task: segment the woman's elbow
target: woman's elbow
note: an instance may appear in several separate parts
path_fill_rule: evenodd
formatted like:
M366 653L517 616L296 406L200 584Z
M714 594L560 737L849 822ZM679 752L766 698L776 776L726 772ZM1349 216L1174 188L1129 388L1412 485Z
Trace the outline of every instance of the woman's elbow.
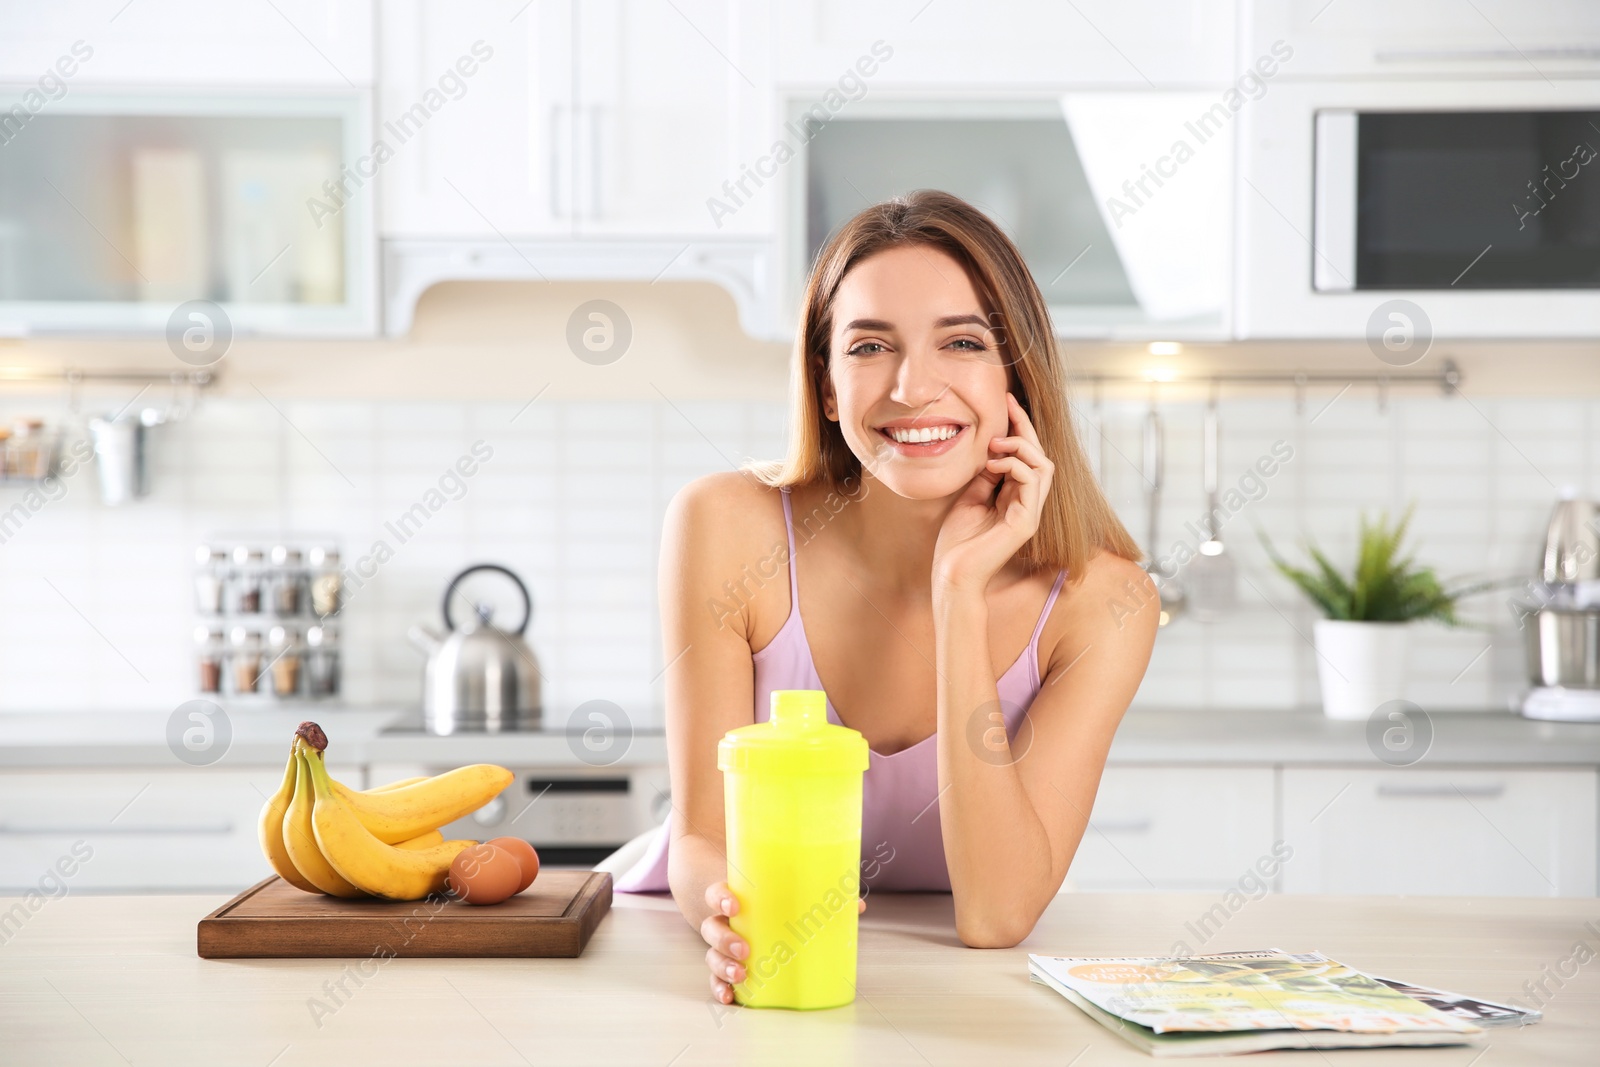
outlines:
M1007 921L957 921L956 928L957 935L964 945L973 948L1011 948L1023 941L1032 931L1034 923L1013 920Z

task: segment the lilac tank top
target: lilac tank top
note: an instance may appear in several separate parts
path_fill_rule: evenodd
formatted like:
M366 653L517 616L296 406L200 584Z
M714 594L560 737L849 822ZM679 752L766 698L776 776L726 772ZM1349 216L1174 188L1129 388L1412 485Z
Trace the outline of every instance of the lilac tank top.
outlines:
M895 891L919 890L950 891L937 798L936 733L909 747L888 755L869 750L869 766L863 776L862 886ZM753 654L756 722L768 721L771 691L787 689L823 689L814 665L799 610L790 490L783 488L782 499L789 549L788 567L791 609L783 626L767 646ZM1067 575L1059 572L1028 644L1017 660L997 680L997 690L1008 738L1013 738L1040 685L1037 647L1041 632ZM667 863L671 817L657 829L644 856L613 882L615 892L668 892ZM842 726L830 700L827 704L828 721Z

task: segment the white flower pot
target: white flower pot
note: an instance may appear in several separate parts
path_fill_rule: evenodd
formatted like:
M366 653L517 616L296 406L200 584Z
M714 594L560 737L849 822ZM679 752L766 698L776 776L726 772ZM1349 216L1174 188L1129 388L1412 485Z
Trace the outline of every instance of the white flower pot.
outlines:
M1343 720L1365 720L1384 703L1404 697L1410 623L1365 622L1319 619L1313 628L1324 714L1329 718Z

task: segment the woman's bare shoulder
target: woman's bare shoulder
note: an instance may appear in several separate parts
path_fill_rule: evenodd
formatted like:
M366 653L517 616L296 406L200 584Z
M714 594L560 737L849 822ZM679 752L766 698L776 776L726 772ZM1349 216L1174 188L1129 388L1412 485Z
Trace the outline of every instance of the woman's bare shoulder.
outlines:
M702 549L710 549L717 557L738 558L769 549L774 539L783 543L785 536L779 490L763 483L752 474L742 471L721 471L695 478L678 490L669 506L668 525L686 536L692 537Z
M1094 635L1105 631L1146 630L1153 631L1159 616L1159 599L1149 575L1139 563L1105 550L1099 550L1064 588L1061 598L1064 602L1055 636L1093 640Z

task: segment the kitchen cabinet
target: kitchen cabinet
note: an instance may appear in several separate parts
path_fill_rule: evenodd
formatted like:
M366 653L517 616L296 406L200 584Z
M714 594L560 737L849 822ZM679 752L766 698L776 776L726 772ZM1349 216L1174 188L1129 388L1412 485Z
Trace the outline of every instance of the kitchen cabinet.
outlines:
M1269 767L1224 767L1134 766L1116 765L1105 769L1089 822L1068 875L1081 891L1222 891L1237 884L1263 860L1273 864L1275 796L1274 771Z
M380 123L406 114L444 79L453 90L410 144L399 145L385 170L381 229L386 237L452 239L743 234L771 229L771 211L748 210L719 219L707 203L767 146L775 108L770 94L767 7L724 0L688 0L667 5L644 0L607 0L579 5L568 0L535 0L524 8L486 1L414 0L386 6L379 33L384 66L379 97Z
M0 774L0 892L51 891L52 876L70 892L80 890L238 890L262 878L268 870L258 842L257 823L262 804L282 786L282 766L239 769L203 767L177 769L9 770ZM330 766L333 776L354 783L362 781L360 767Z
M221 4L192 0L137 0L133 4L100 0L65 0L47 4L7 3L4 8L4 33L0 35L0 83L37 84L78 41L86 45L89 53L65 80L65 85L250 87L331 89L346 90L369 87L373 80L373 18L376 5L365 0L275 0L271 3Z
M1230 0L1082 0L1069 4L1044 3L1039 0L913 0L892 4L861 4L838 0L803 0L779 5L777 62L781 84L825 87L838 81L880 39L893 48L893 57L866 81L872 86L929 88L1115 86L1150 88L1225 82L1233 78L1234 3Z
M1595 769L1522 769L1467 767L1410 767L1385 770L1358 768L1286 768L1283 773L1283 835L1295 853L1282 872L1284 892L1442 895L1595 896L1597 867L1597 777Z
M368 92L224 91L189 87L157 90L75 90L21 117L11 113L0 126L0 333L166 332L169 347L186 362L204 366L225 356L230 338L238 334L362 335L377 329L377 290L371 178L381 163L372 152Z
M1278 38L1292 43L1295 55L1284 71L1288 78L1342 78L1443 77L1502 78L1553 77L1600 68L1600 6L1585 0L1365 0L1244 0L1240 13L1252 55L1261 54Z

